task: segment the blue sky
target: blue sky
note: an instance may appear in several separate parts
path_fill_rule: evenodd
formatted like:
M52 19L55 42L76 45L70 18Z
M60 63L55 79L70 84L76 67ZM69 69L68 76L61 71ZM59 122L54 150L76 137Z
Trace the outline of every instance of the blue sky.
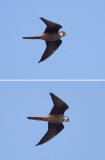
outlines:
M105 79L105 0L90 0L86 1L82 0L70 0L60 1L52 0L54 1L44 0L45 1L39 0L38 1L32 0L20 0L16 1L12 0L7 1L3 0L5 1L0 1L0 45L1 43L0 52L0 79ZM62 45L59 48L50 58L43 62L39 64L38 63L45 49L45 42L40 40L23 40L22 37L25 36L31 36L41 34L45 29L45 24L38 17L43 17L50 20L59 23L64 27L61 29L67 32L67 36L62 39L63 41Z
M105 82L1 82L0 85L0 133L0 159L4 160L8 159L15 160L23 159L27 160L32 159L38 159L36 160L44 159L48 160L50 157L50 160L56 159L60 159L62 160L67 159L78 160L76 159L85 160L94 160L105 159ZM69 109L64 113L69 117L71 121L70 123L64 123L65 128L62 132L53 139L45 144L35 147L35 146L45 133L47 130L47 123L39 121L32 121L27 119L27 116L43 116L48 114L53 106L49 93L52 92L63 100L69 105Z
M86 1L80 0L51 1L47 0L41 1L43 0L34 1L36 0L21 0L15 1L11 0L7 1L0 1L0 47L0 80L3 79L105 79L105 0L90 0ZM26 159L24 160L35 159L39 160L42 159L51 160L55 159L90 160L94 160L105 159L105 86L105 82L0 82L0 127L0 159L4 160L9 159L13 160ZM70 108L64 113L70 118L71 122L64 124L65 128L59 135L44 145L36 147L35 146L43 136L47 130L47 122L29 121L26 116L43 116L49 113L53 105L52 101L49 94L50 92L54 93L68 104ZM38 35L44 32L46 26L38 17L43 17L47 19L59 23L64 27L60 30L67 31L67 36L62 39L63 43L53 55L45 61L39 64L38 63L46 47L45 42L40 40L23 40L22 36L31 36Z

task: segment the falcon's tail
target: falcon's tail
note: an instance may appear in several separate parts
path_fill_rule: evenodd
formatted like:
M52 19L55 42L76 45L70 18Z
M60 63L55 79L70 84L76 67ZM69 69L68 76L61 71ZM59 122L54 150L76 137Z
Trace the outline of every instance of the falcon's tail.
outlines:
M41 37L39 36L34 36L30 37L23 37L23 39L41 39Z
M42 117L27 117L28 119L37 120L43 120L44 122L44 118Z

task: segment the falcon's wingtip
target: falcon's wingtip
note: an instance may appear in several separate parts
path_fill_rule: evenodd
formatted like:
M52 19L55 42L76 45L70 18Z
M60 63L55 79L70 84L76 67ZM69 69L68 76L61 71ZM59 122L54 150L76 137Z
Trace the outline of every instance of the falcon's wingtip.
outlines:
M41 21L43 18L44 17L40 17Z
M35 146L41 145L40 141L39 144L38 142Z
M48 94L53 95L53 93L51 92Z
M38 63L42 62L42 61L41 59Z

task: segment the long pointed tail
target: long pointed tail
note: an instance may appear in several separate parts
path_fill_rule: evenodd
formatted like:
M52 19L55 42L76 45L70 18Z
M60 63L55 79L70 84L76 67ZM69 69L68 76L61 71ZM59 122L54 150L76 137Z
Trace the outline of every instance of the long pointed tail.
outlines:
M27 117L28 119L35 120L44 120L44 118L42 117Z
M39 36L34 36L30 37L23 37L23 39L41 39L41 37Z

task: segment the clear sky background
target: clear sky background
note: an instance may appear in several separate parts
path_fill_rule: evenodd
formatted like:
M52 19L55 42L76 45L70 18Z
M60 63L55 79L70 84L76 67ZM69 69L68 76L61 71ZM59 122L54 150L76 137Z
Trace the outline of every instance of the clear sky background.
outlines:
M88 1L80 0L63 0L65 1L55 0L51 1L47 0L17 0L19 1L10 0L8 1L4 0L0 2L0 79L9 79L13 78L20 79L20 78L25 79L80 79L105 79L105 0L86 0ZM59 49L47 60L39 64L38 63L46 47L45 42L40 40L23 40L22 37L25 36L32 36L41 34L45 29L45 24L38 17L43 17L50 20L59 23L64 27L61 29L67 32L67 36L63 38L63 42Z
M105 82L35 82L1 82L0 85L0 148L0 159L3 160L31 160L35 159L40 160L42 159L47 160L58 160L58 159L62 160L66 159L77 160L104 160L105 158ZM53 106L51 98L49 93L52 92L63 100L69 105L69 109L64 113L69 117L72 122L64 123L65 127L63 131L53 139L45 144L39 146L35 146L43 136L47 130L47 123L39 121L32 121L27 119L27 116L43 116L48 114Z

